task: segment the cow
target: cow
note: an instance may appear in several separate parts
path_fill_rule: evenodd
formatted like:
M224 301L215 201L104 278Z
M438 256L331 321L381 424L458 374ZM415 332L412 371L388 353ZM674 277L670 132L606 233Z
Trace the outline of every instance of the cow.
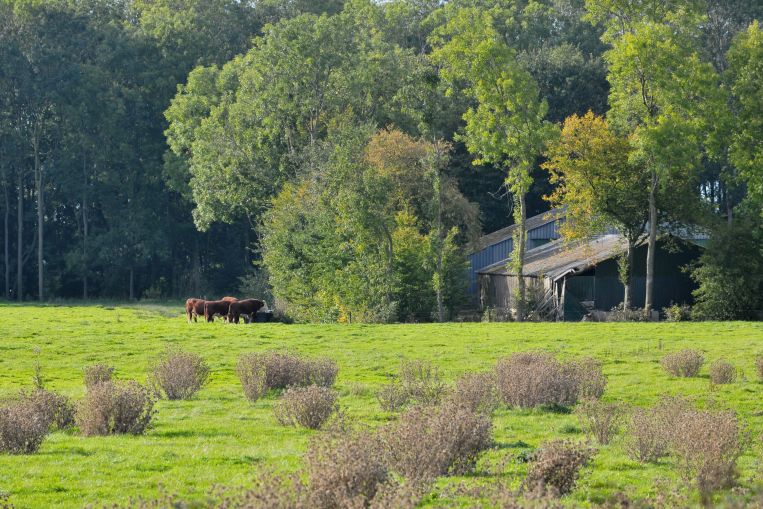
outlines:
M240 300L235 297L227 296L220 299L220 300L228 302L238 302L236 301Z
M217 301L206 301L204 305L204 315L207 322L214 322L214 315L219 315L225 318L227 317L229 312L229 308L232 303L228 301L221 300Z
M204 314L204 305L206 301L202 299L190 298L186 300L186 313L189 324L193 318L194 323L197 321L197 317Z
M241 315L245 315L245 321L248 323L254 320L254 317L258 310L265 306L265 302L258 299L245 299L230 304L228 315L228 323L239 323L239 319Z

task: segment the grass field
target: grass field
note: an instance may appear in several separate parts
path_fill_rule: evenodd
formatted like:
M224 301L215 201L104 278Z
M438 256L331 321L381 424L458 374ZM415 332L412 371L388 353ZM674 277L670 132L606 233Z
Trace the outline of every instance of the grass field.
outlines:
M628 324L594 323L371 325L187 324L179 307L130 307L4 306L0 308L0 399L31 385L37 348L48 388L78 399L83 396L82 366L98 362L115 365L118 378L145 381L154 360L169 344L202 354L212 368L210 382L190 401L159 401L155 425L144 436L80 437L75 430L50 434L37 454L26 456L0 455L0 492L6 492L17 507L69 507L125 501L130 496L156 497L159 488L199 499L213 484L245 485L262 465L284 470L297 470L311 432L279 426L272 413L273 396L253 404L246 402L234 372L237 356L244 352L287 348L310 356L331 356L341 366L337 382L341 407L347 414L371 425L382 424L394 416L381 411L373 393L397 370L401 359L427 359L437 364L449 381L467 371L489 370L498 358L516 351L546 349L563 357L592 356L602 360L609 383L603 399L647 406L664 394L691 396L700 405L735 409L760 442L763 425L763 388L754 371L754 356L763 352L763 325L750 323L684 323ZM489 451L468 483L488 482L496 475L518 485L527 466L510 460L498 475L493 465L557 436L584 440L574 414L499 409L493 418L495 447ZM587 468L569 502L573 506L601 502L618 490L644 497L654 493L656 479L677 479L669 459L656 465L643 465L627 459L621 439L600 449L591 467ZM687 346L703 350L707 359L700 378L678 379L667 376L658 363L665 354ZM711 389L707 374L709 361L725 357L745 375L736 383ZM760 447L754 447L741 459L741 484L749 486L761 477ZM463 478L441 480L437 489Z

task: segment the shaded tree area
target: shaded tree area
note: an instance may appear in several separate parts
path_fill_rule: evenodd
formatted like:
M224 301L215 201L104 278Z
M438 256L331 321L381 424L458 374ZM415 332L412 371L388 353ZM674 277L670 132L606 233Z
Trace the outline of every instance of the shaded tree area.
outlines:
M2 201L4 250L3 294L12 299L92 297L137 298L142 296L165 297L220 292L237 286L237 279L251 264L251 229L246 223L220 224L203 233L197 232L189 212L192 207L187 195L172 185L171 171L167 169L164 113L177 89L196 65L222 64L246 50L265 23L298 14L304 9L321 9L317 2L263 2L261 6L239 1L165 0L56 0L50 1L4 0L0 2L0 178L3 189Z
M600 217L630 230L631 245L646 237L654 246L656 223L699 224L716 237L740 235L760 239L760 69L759 2L744 0L659 2L614 0L258 0L0 0L0 207L3 219L3 294L9 299L182 297L234 293L240 284L273 296L298 319L359 321L428 320L452 317L463 297L463 253L481 231L492 231L547 210L550 205L567 205L578 219L595 216L588 229L601 226ZM724 263L727 256L712 242L702 266ZM696 271L700 286L718 288L714 270ZM758 291L745 307L758 309ZM587 136L598 140L600 147L586 147ZM521 248L514 262L521 273Z

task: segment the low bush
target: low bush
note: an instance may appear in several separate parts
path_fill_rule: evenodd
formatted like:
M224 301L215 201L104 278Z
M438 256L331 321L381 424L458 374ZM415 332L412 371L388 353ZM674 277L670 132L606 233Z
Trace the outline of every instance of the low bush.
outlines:
M501 399L508 405L523 408L529 408L544 405L568 406L575 404L580 397L599 398L606 387L606 380L601 370L601 364L593 359L588 358L563 364L546 352L524 352L514 354L499 361L495 369L496 386Z
M293 386L302 386L317 385L323 387L331 387L334 383L339 370L335 361L327 358L305 359L292 354L275 352L245 354L238 358L237 372L247 398L253 402L263 396L271 389L283 389Z
M391 469L404 477L418 481L430 480L442 475L467 473L473 470L479 453L490 447L492 441L491 437L492 425L489 417L453 403L447 402L437 407L414 407L404 413L398 422L388 425L381 433L385 454Z
M746 448L748 437L743 431L734 412L716 412L691 410L684 413L673 432L672 449L677 459L677 467L683 479L687 484L692 483L696 485L703 499L707 501L710 494L716 490L731 487L735 482L737 475L737 461Z
M687 321L691 320L692 311L690 306L674 304L670 306L663 309L664 315L665 313L666 321L671 322L678 322Z
M661 360L661 364L667 373L676 377L693 377L697 376L704 361L704 357L702 353L696 350L690 349L685 349L668 355Z
M154 414L155 397L152 391L134 381L130 381L125 383L105 382L95 385L88 390L85 397L78 405L76 417L76 421L82 434L87 436L117 434L121 433L142 434L149 426Z
M305 459L306 470L312 507L325 508L357 508L367 507L376 496L380 489L389 479L389 473L380 451L380 445L375 435L365 430L351 430L340 424L312 438Z
M588 436L593 436L599 444L604 445L608 444L613 436L618 432L622 419L622 405L615 403L606 403L594 400L584 400L576 409L580 422L582 428Z
M319 429L338 408L336 403L337 395L335 391L329 388L312 385L305 387L293 387L286 390L278 404L274 408L275 415L280 424L292 426L301 426L312 429Z
M632 414L628 424L626 448L629 457L643 463L656 461L668 454L670 446L674 439L673 434L680 422L691 409L689 402L681 398L671 398L667 397L660 400L656 405L647 409L636 409Z
M21 398L0 407L0 452L14 454L28 454L36 452L50 429L50 422L45 414L41 413L36 403L28 398Z
M94 365L86 366L84 369L84 379L86 388L89 388L99 383L111 381L114 373L114 368L105 364L96 364Z
M391 382L387 384L377 393L377 397L383 409L389 411L396 411L411 403L425 405L432 405L440 402L447 388L445 383L441 378L438 368L427 361L416 360L412 361L402 361L398 376Z
M376 397L383 411L394 412L400 410L409 403L409 396L401 384L394 382L386 384L376 393Z
M75 408L69 398L63 395L43 389L38 388L28 392L21 391L18 399L27 401L32 404L40 415L51 429L64 429L74 425Z
M491 373L470 373L463 376L456 381L455 387L449 399L455 404L466 408L474 412L482 412L488 414L492 413L499 401L495 385L494 375Z
M571 492L579 476L580 469L588 464L594 454L595 450L583 444L565 440L554 440L544 444L536 451L530 464L528 472L524 482L524 489L539 494L557 496L565 495Z
M734 382L736 378L736 368L728 362L724 360L715 360L710 366L710 379L713 384L729 384Z
M169 348L160 358L153 369L153 381L169 400L190 399L206 383L210 370L203 358L197 354Z

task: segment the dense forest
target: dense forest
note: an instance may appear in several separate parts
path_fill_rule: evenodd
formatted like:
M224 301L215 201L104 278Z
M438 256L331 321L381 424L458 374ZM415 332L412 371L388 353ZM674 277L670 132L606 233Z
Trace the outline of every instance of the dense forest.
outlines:
M71 298L173 298L238 293L262 295L300 321L379 321L447 319L463 304L465 252L477 237L555 206L567 206L571 218L564 234L574 239L613 224L633 242L653 242L657 223L695 225L710 233L711 241L692 273L698 284L697 318L752 318L760 308L763 283L763 35L757 21L763 17L763 3L753 0L297 0L0 0L0 208L3 214L2 295L11 300ZM514 262L521 273L521 248Z

